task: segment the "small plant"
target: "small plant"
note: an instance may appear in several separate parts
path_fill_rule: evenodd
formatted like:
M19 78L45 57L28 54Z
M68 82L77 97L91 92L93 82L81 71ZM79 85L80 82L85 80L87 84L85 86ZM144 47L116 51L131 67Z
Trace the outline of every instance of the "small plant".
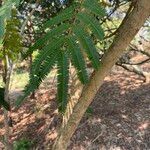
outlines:
M88 117L92 116L93 112L93 108L89 107L88 107L86 111L86 113Z
M26 139L22 139L18 141L15 141L14 144L13 148L14 146L14 150L29 150L31 147L33 143L30 141Z

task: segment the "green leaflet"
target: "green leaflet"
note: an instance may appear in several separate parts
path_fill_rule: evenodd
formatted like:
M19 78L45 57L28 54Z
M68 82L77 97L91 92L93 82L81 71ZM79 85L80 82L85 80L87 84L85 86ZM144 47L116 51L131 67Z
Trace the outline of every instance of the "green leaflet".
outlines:
M104 34L99 22L95 18L93 14L97 16L104 16L103 11L96 0L92 1L88 0L84 0L83 4L77 5L73 5L67 8L62 11L55 17L46 22L44 26L45 31L49 30L43 37L36 41L36 43L30 48L28 52L32 53L35 48L40 50L32 65L29 84L25 87L24 94L17 102L18 105L20 105L24 98L28 96L32 92L37 89L43 80L48 74L57 63L57 66L57 97L59 110L62 114L65 112L68 101L68 93L69 71L69 62L71 61L76 70L79 80L84 84L88 83L88 78L89 80L88 74L86 68L86 63L84 58L82 49L84 50L92 64L95 69L98 69L100 64L98 54L95 46L90 36L88 31L90 30L98 39L103 40ZM82 25L81 27L79 26L80 22ZM91 16L89 13L90 10Z
M98 53L96 49L94 44L89 36L84 30L80 25L80 27L78 26L76 27L74 27L73 30L75 34L75 35L79 41L81 46L85 51L87 54L90 61L91 61L94 68L97 69L99 68L99 63L100 65L99 60L99 58Z
M45 60L45 61L42 66L36 73L37 74L34 74L30 75L30 79L28 84L25 88L24 91L24 95L18 98L18 100L16 102L16 106L19 107L25 98L37 89L41 83L45 78L47 75L51 70L55 64L55 63L57 59L57 53L53 52L55 51L55 48L51 54L49 54L49 55ZM41 70L43 68L45 69Z
M64 52L60 52L59 55L57 62L57 70L58 68L57 73L57 94L58 106L59 112L64 113L67 105L68 99L68 90L69 74L69 62L67 54Z
M51 30L47 33L41 38L37 40L35 44L30 48L30 51L34 51L32 50L37 49L40 47L43 47L44 46L46 42L48 42L53 38L56 36L59 37L62 33L70 28L70 25L68 24L63 24Z
M8 57L12 60L16 60L18 55L22 48L22 38L19 31L20 24L20 20L18 20L17 15L17 10L13 8L11 10L11 18L9 19L7 19L6 23L5 32L3 40L3 46L5 50L5 54L9 56Z
M67 20L71 18L73 18L74 14L74 6L75 5L71 6L70 7L63 10L60 14L53 18L47 21L43 26L43 28L48 28L52 26L56 25Z
M96 19L93 18L89 15L85 13L79 13L78 15L77 13L77 18L82 22L83 22L85 26L88 26L96 37L101 40L103 39L104 35L103 29L101 27L99 23Z
M0 16L0 38L2 38L4 33L5 26L4 25L4 19L5 17L4 16Z
M69 37L67 43L69 47L69 51L71 58L72 63L76 69L77 71L78 76L80 80L83 84L86 84L88 81L88 75L86 69L86 67L83 55L77 43L76 44L76 39L73 37Z
M50 42L52 43L50 43L43 48L39 53L37 57L35 59L32 65L32 72L31 73L35 74L40 67L42 63L47 57L49 54L50 53L51 53L53 49L57 49L61 47L60 46L64 44L64 38L62 37L58 38L60 39L55 39Z
M51 52L46 58L40 67L39 72L37 70L37 74L40 75L41 78L45 77L43 76L47 76L47 75L55 64L58 56L58 51L60 50L56 49L53 49Z
M4 3L2 7L0 9L0 38L2 38L4 33L5 26L4 22L6 18L7 20L11 15L11 11L12 5L14 5L18 6L20 2L20 0L6 0L8 1L4 1Z
M60 38L60 39L56 41L49 45L49 47L45 47L39 54L34 61L32 65L32 71L31 69L30 79L28 84L25 88L24 91L24 95L18 98L17 102L16 100L16 105L19 106L20 106L24 99L34 91L38 88L42 81L47 75L51 70L55 64L56 61L58 56L58 50L56 49L61 48L59 47L65 43L63 43L64 39L62 38Z
M104 10L100 5L97 0L85 0L83 4L84 7L93 13L97 15L102 17L105 16L105 11Z

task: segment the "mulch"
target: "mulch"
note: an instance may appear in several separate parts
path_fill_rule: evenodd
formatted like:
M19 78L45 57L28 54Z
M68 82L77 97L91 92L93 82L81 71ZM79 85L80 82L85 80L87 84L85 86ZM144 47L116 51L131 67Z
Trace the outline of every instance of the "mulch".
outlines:
M110 76L106 77L105 81L103 85L99 90L93 102L90 107L91 113L86 113L81 121L79 126L72 138L69 146L67 150L149 150L150 148L150 84L145 84L141 78L131 73L125 72L119 71L121 72L113 72ZM35 100L27 100L23 106L19 110L13 109L12 114L13 121L12 136L12 141L18 140L24 138L28 139L34 143L31 149L41 150L45 150L53 144L57 134L56 128L60 125L61 120L58 115L57 109L57 105L55 101L55 89L50 86L52 88L43 89L38 92L36 96L38 98ZM4 135L3 123L3 119L2 112L0 112L0 136ZM3 149L2 143L0 143L0 149Z

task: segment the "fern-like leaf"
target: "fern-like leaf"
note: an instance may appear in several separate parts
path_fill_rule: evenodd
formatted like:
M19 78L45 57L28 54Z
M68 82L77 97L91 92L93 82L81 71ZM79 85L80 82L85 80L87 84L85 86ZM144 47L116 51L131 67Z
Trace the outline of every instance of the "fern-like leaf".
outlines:
M68 99L68 90L69 74L69 60L67 54L63 52L60 52L58 57L57 64L57 70L58 68L57 77L57 94L58 106L59 112L64 113L67 105Z
M88 10L96 15L101 17L105 16L105 12L103 8L101 7L100 6L100 5L97 0L86 0L83 2L83 6Z
M17 101L16 102L16 106L20 106L24 99L38 88L42 81L43 79L44 81L44 79L51 70L53 67L57 59L57 54L55 53L53 53L47 57L43 66L47 65L46 66L44 69L45 70L41 70L41 68L37 73L33 75L33 74L30 75L30 79L28 84L25 88L24 91L24 95L19 97Z
M58 27L51 30L43 37L37 40L35 44L30 48L33 49L37 49L44 46L46 43L47 42L48 42L54 38L55 36L59 37L57 36L60 35L65 31L70 28L70 25L68 24L63 24L59 26Z
M79 80L84 84L88 83L88 74L86 68L86 62L85 60L87 56L92 63L93 67L98 70L99 66L99 61L97 52L93 41L90 35L94 35L98 40L102 40L104 36L104 33L101 27L99 21L94 16L103 17L104 13L103 9L99 6L98 0L85 0L81 2L77 0L71 6L62 11L55 17L46 22L43 26L46 32L44 36L38 40L36 42L28 51L31 52L36 49L39 49L39 54L35 59L32 66L29 83L25 89L23 98L19 102L19 103L27 96L36 89L51 70L56 64L58 69L57 80L58 84L57 89L57 94L59 110L60 112L64 113L67 103L69 75L69 63L70 61L76 70Z
M46 35L45 35L41 38L36 41L33 46L30 47L24 55L23 59L24 58L26 58L33 53L33 51L38 49L42 49L42 47L46 46L46 48L48 43L52 43L55 37L55 35L58 39L58 34L61 36L63 32L70 28L70 25L68 24L63 24L59 26L58 27L53 29L46 33Z
M16 102L16 105L19 106L25 98L38 88L41 83L47 75L51 70L55 64L56 60L57 60L58 50L56 50L58 47L59 49L62 44L62 38L58 40L57 39L57 43L56 41L52 44L50 45L52 46L47 49L43 50L42 53L40 53L34 61L32 65L31 73L30 75L30 79L28 84L25 88L24 91L24 95L20 97L19 98Z
M54 50L60 48L64 41L64 38L62 37L58 38L60 39L55 39L50 42L52 43L50 43L43 48L40 52L39 54L34 61L32 65L32 70L31 72L33 75L36 74L36 73L39 69L42 64L43 61L48 57L49 57L49 53L50 55L53 51Z
M100 25L98 21L97 20L93 18L89 15L85 13L79 13L77 16L79 20L83 23L84 23L84 25L89 27L90 29L95 35L98 39L102 40L104 36L104 34L103 30Z
M86 84L88 81L88 76L85 63L84 58L79 46L76 42L76 39L74 37L70 37L70 39L69 37L67 43L69 47L69 50L71 58L72 63L76 69L77 71L78 76L80 80L83 84Z
M10 18L11 16L11 10L13 5L18 6L20 2L20 0L6 0L8 1L3 1L4 4L0 7L0 37L1 39L4 35L5 25L5 20Z
M71 18L73 18L74 14L75 5L72 5L74 6L69 6L71 7L67 8L60 13L60 14L53 18L47 21L43 26L43 28L48 28L52 26L57 25L60 23L65 21Z
M99 58L98 53L96 49L94 44L89 36L84 30L80 25L80 27L78 26L76 27L74 27L73 30L75 34L81 45L81 46L87 54L90 61L91 61L94 68L97 69L99 68L99 63L100 65L99 60Z

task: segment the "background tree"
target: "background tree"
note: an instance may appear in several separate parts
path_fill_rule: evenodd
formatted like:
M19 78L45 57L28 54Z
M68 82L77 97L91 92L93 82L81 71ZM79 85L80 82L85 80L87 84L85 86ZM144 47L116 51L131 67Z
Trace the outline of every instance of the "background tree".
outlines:
M1 10L1 17L4 17L0 19L2 27L3 27L1 31L2 31L0 35L1 36L2 46L0 50L0 57L2 64L3 75L3 79L4 87L1 88L1 103L4 107L4 116L5 134L5 140L4 138L5 145L8 150L12 148L12 146L10 140L10 127L12 127L12 122L10 114L11 113L6 110L11 110L10 105L9 94L10 78L12 73L13 67L13 62L18 58L18 54L20 53L22 46L20 33L19 32L20 22L17 17L17 11L15 7L13 9L11 1L7 1L4 5ZM6 11L8 11L8 13L6 16Z

